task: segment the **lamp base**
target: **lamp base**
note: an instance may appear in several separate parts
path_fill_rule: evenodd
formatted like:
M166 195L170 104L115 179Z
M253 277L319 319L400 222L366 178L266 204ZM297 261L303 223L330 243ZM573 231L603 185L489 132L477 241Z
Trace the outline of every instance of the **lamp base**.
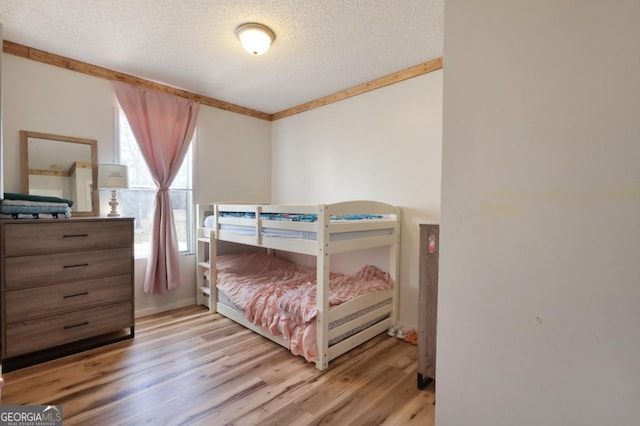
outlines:
M119 191L115 190L111 190L111 199L108 204L111 206L111 211L106 215L109 217L118 217L121 215L120 214L117 209L119 204L117 197Z

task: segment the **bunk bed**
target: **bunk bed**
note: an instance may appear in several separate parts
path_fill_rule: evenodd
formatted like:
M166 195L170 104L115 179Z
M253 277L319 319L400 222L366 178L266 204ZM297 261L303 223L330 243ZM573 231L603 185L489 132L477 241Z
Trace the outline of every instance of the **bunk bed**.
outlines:
M371 201L351 201L326 205L273 205L205 203L197 206L197 265L198 303L203 305L284 346L314 362L318 369L326 369L330 361L375 336L385 331L396 322L399 266L400 208L388 204ZM229 251L260 250L272 256L281 251L315 256L315 267L310 270L294 266L296 273L311 274L307 279L299 279L314 287L312 297L307 297L315 306L297 309L310 311L311 335L316 344L312 356L292 350L290 336L267 329L256 321L237 303L230 302L229 296L220 290L228 276L223 273L226 263L235 256L227 253L229 246L234 247ZM382 273L368 264L356 275L367 276L376 283L371 290L355 293L351 299L336 301L335 290L339 285L334 282L352 278L331 272L331 255L385 246L389 252L388 271ZM309 337L309 331L300 331ZM248 262L258 262L253 258Z

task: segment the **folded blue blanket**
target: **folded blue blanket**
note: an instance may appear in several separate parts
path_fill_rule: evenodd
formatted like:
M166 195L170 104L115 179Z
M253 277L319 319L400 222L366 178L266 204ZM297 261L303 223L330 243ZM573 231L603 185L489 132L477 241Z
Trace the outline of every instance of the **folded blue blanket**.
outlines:
M16 219L23 217L25 215L30 215L34 218L39 218L39 214L48 214L55 218L60 214L64 215L67 219L71 217L71 208L65 203L41 202L36 202L21 200L13 200L5 199L0 202L0 214L6 214L11 216Z
M65 199L56 197L25 194L15 193L8 193L4 192L4 199L13 200L17 200L38 202L61 203L66 203L70 207L72 207L74 202L73 200Z

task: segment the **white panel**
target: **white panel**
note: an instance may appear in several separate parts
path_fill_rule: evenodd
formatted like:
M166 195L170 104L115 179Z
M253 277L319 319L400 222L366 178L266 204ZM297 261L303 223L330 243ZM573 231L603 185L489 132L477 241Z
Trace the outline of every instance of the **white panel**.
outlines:
M438 331L436 424L440 426L637 425L640 414L640 362L640 263L637 256L640 239L640 44L640 4L637 0L564 2L552 0L491 1L447 0L445 38L443 177Z
M329 322L333 322L353 313L391 298L393 297L393 290L382 290L371 293L368 293L357 297L332 308L329 313Z
M270 199L270 122L201 105L198 121L196 161L196 178L194 183L195 203L215 202L239 202L268 203Z
M387 319L376 324L369 328L334 345L329 348L329 360L332 360L355 347L380 334L387 330L391 324L391 319Z
M383 236L363 238L330 242L328 246L328 251L330 254L334 254L353 250L377 247L384 245L390 246L396 243L396 238L393 234L388 236Z
M336 338L347 332L365 324L368 322L382 317L386 314L390 314L392 309L392 304L379 308L347 323L341 325L330 330L329 333L329 340Z

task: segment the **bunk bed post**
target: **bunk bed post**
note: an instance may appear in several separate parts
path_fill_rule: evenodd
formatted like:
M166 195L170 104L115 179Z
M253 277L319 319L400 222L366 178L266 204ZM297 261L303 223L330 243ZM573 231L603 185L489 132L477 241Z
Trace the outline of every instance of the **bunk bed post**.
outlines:
M258 246L262 246L262 223L261 218L262 206L258 204L255 208L255 222L256 220L255 226L256 230L255 237L255 244Z
M209 266L210 264L209 272L210 276L209 285L209 310L212 314L217 312L217 290L216 286L217 282L217 269L216 265L217 257L217 247L216 230L212 229L209 233L209 237L210 241L209 246Z
M400 231L401 211L399 207L396 207L395 212L396 219L395 230L395 243L390 246L389 269L389 274L394 282L394 292L392 316L392 325L398 324L397 323L399 315L398 311L399 303L399 288L400 284L399 275L400 249Z
M211 263L211 246L214 241L211 237L209 230L204 225L204 221L207 214L211 212L212 205L208 203L199 203L196 209L196 221L197 225L196 230L196 301L197 305L206 305L212 312L211 299L211 283L206 288L204 276L208 270L210 274L212 270ZM215 306L213 309L215 313Z
M327 205L320 205L317 214L319 227L317 234L318 250L317 259L317 278L316 301L317 308L316 325L317 358L316 365L318 369L323 370L328 367L329 357L329 347L328 343L329 327L329 287L330 253L328 252L329 234L329 223L330 213Z

